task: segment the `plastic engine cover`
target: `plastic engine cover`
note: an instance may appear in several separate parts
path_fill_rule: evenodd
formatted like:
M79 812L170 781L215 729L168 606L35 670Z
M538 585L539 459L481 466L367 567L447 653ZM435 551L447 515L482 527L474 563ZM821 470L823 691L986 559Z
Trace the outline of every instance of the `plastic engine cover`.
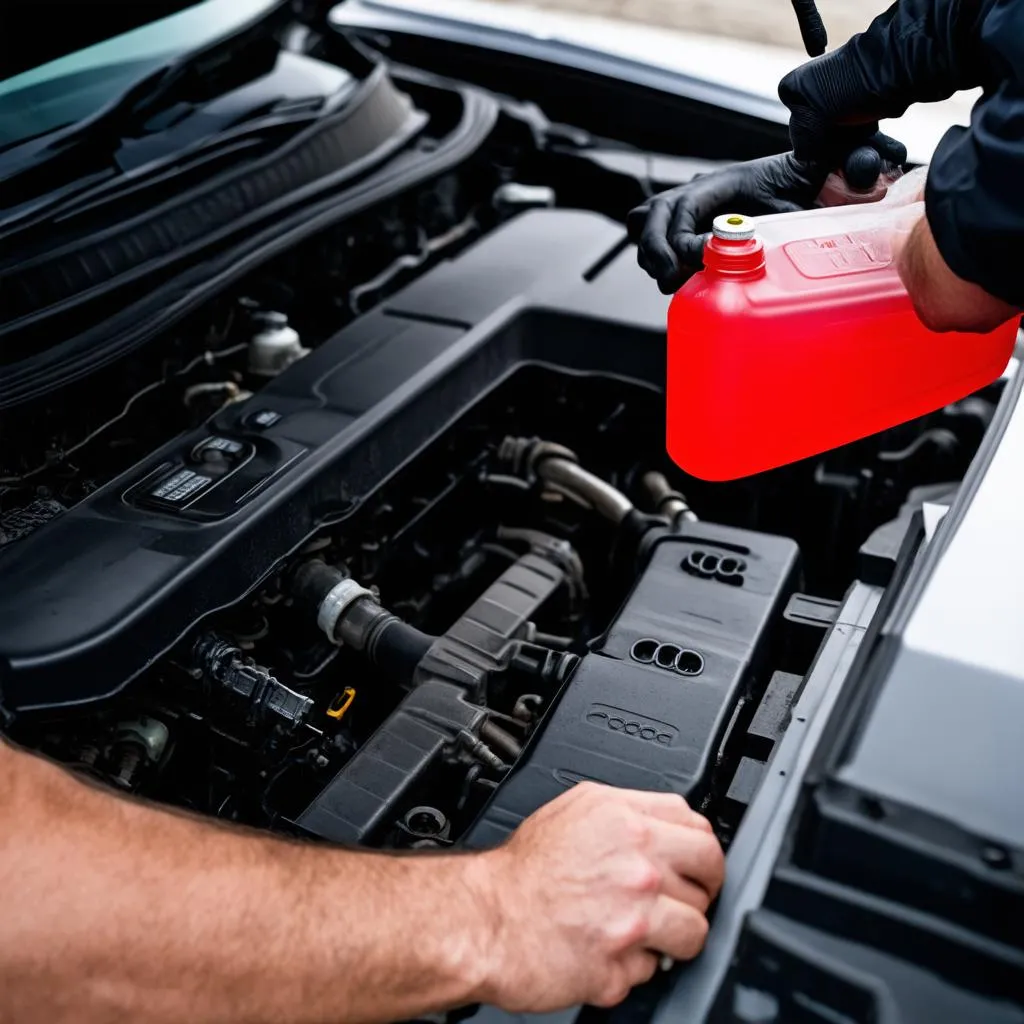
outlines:
M502 842L525 817L578 781L590 780L628 788L677 792L696 805L708 789L712 768L740 696L758 690L766 678L772 641L788 598L796 585L800 549L790 539L696 522L657 542L646 568L609 631L581 663L550 718L469 833L465 845L482 848Z

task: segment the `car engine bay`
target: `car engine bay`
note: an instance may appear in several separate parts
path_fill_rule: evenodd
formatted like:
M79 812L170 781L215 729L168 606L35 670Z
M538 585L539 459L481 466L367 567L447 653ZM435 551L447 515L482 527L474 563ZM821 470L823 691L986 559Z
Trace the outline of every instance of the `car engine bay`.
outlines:
M727 845L755 794L813 662L855 580L885 587L921 506L953 495L992 419L1001 384L928 417L815 459L733 484L686 479L664 456L664 321L667 302L638 269L621 220L634 194L652 183L600 165L599 146L530 141L533 115L509 108L490 143L453 171L323 230L263 264L126 358L4 410L0 492L0 697L9 737L119 790L260 829L386 849L499 843L530 812L580 779L679 793L709 816Z

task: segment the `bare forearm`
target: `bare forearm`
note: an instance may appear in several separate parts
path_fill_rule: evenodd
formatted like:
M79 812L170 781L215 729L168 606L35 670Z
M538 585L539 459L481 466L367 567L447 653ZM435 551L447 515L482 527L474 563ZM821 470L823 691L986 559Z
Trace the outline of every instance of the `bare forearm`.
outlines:
M59 768L0 744L0 765L7 792L0 797L0 874L6 898L0 934L0 1019L91 1022L141 1017L151 1021L387 1021L473 1001L481 995L488 934L473 884L475 858L440 857L406 858L341 851L275 840L156 810L79 783Z
M903 282L923 323L934 331L958 331L985 332L993 330L1013 317L1019 315L1021 311L992 296L976 285L960 278L948 267L937 247L926 219L922 215L897 249L898 268Z

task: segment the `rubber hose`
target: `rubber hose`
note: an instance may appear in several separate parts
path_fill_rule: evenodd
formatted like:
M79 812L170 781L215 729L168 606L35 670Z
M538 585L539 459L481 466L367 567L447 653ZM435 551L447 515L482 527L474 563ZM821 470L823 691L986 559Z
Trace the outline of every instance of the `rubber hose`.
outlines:
M815 0L792 0L792 5L797 17L800 33L808 56L815 57L824 53L827 47L828 41L826 29L816 5Z
M603 480L577 464L558 457L550 457L539 462L536 469L537 475L546 482L557 486L581 498L600 515L614 523L620 523L633 509L632 503L619 491Z
M314 608L318 608L328 593L345 578L344 573L335 567L318 560L313 560L303 564L295 571L290 588L293 595L300 601Z
M436 639L397 618L393 617L384 623L379 632L369 645L368 652L371 661L389 678L401 684L412 684L416 669Z
M522 746L514 737L492 721L488 720L481 725L480 735L482 740L510 760L515 761L522 754Z

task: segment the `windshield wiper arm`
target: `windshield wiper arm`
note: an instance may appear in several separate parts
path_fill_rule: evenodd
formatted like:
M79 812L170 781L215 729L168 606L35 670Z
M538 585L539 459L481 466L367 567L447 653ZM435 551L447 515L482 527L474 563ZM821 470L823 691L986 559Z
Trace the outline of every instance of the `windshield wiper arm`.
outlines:
M241 28L205 46L182 55L143 76L105 106L89 117L12 147L0 154L0 181L62 156L81 144L114 146L126 130L143 123L191 82L197 83L228 68L234 73L250 66L237 63L246 57L256 63L271 62L279 50L276 33L293 18L291 0L279 0Z

